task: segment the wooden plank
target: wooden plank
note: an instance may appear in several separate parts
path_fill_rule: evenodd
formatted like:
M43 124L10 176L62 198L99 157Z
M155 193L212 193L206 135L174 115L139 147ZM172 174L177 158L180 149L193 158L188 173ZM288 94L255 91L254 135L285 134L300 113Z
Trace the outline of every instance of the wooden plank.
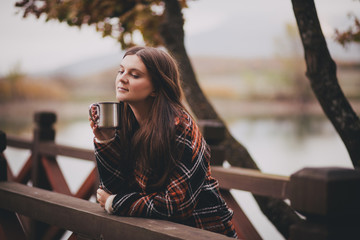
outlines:
M44 222L72 231L93 239L120 239L173 240L188 240L186 239L199 240L220 239L224 240L229 238L223 235L167 221L151 219L113 216L106 213L98 204L77 198L41 189L28 186L13 182L0 182L0 207L8 210L17 212L35 219Z
M30 179L31 177L32 159L32 156L30 156L18 174L15 178L16 183L17 182L26 184Z
M5 240L9 240L16 239L16 240L27 239L18 219L15 213L2 209L0 209L0 230L1 234L0 235L1 239Z
M41 162L44 168L46 176L50 184L52 189L56 192L65 194L69 195L73 195L72 194L70 190L59 166L55 158L53 157L49 157L47 158L43 156L42 155Z
M8 178L8 166L7 161L4 156L3 153L0 152L0 181L6 181Z
M90 150L72 147L69 146L59 145L52 142L40 142L39 144L39 148L38 150L40 154L48 155L50 156L54 156L58 155L65 156L82 159L84 160L95 161L95 159L94 150Z
M81 186L75 196L76 197L84 199L88 199L92 196L91 195L95 193L97 189L95 185L95 183L97 180L97 170L98 169L94 168L93 169Z
M0 153L4 153L3 152L6 148L7 145L7 141L6 134L0 130Z
M48 240L61 239L61 238L64 234L66 230L55 226L49 226L45 231L44 236L43 234L42 240Z
M235 167L225 168L217 166L212 166L212 176L218 180L221 188L226 189L236 189L241 190L248 191L256 195L259 195L277 198L280 199L285 199L289 198L289 177L285 176L281 176L261 173L260 171Z
M13 173L11 169L7 163L7 180L9 181L13 181L14 179L15 178Z
M208 144L212 145L213 144L217 144L223 140L224 140L225 136L225 128L224 124L220 121L213 119L199 119L197 122L198 125L200 130L201 131L203 136L206 140Z
M221 190L221 194L225 200L227 204L234 212L233 218L232 221L238 234L238 237L241 239L258 240L262 240L262 238L257 231L249 219L236 201L230 192L226 190Z
M62 145L56 144L52 142L40 142L39 145L39 153L53 156L58 155L66 156L86 160L95 161L94 151L92 150L78 148ZM29 140L13 136L7 136L7 146L24 149L32 149L33 143L31 140Z
M32 140L30 140L9 135L7 135L7 146L18 148L25 149L31 149L33 144Z

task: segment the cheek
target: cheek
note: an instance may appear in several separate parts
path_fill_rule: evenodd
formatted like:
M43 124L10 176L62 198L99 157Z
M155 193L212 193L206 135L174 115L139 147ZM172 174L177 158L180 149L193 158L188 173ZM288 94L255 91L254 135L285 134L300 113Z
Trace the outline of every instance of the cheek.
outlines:
M141 82L143 83L139 83L133 84L132 89L137 91L146 92L151 91L152 87L152 85L147 82Z
M154 90L154 86L153 88L152 84L148 84L146 87L146 90L144 91L149 92L153 92Z
M150 81L148 81L147 84L147 89L150 91L154 91L155 88L154 87L153 83Z

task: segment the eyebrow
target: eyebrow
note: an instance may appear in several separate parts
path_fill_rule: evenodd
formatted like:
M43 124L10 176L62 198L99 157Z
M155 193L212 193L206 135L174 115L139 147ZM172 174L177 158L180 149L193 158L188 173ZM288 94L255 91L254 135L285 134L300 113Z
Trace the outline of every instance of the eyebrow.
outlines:
M132 68L128 70L133 71L137 71L141 73L142 74L146 74L144 72L136 68ZM121 64L120 64L120 68L126 68Z

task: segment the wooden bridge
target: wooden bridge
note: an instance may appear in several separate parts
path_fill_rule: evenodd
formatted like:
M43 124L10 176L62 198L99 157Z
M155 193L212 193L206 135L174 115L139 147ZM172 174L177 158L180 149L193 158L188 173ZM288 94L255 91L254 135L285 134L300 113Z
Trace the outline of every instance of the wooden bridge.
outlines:
M95 203L88 200L93 196L98 185L97 172L94 168L76 193L71 193L63 175L56 160L56 156L64 156L91 161L95 161L93 151L55 144L55 132L53 125L56 121L56 115L52 113L36 113L35 118L34 140L25 140L0 132L0 239L60 239L66 230L72 231L72 235L68 239L189 239L229 239L222 235L167 221L150 219L113 216L106 213ZM219 180L222 194L228 204L235 212L233 221L240 238L251 240L262 239L252 224L230 193L229 189L235 189L247 191L257 195L275 198L284 200L288 199L292 208L303 215L304 221L290 226L290 240L305 240L360 239L359 225L360 221L360 171L352 169L336 168L305 168L295 173L289 177L266 174L253 170L232 167L227 169L215 164L212 168L212 175ZM20 172L15 176L8 165L8 161L17 161L17 159L6 159L6 147L31 150L30 155ZM223 126L208 120L198 122L206 139L213 143L219 143L223 134ZM223 160L223 150L219 144L212 144L213 162L220 164Z

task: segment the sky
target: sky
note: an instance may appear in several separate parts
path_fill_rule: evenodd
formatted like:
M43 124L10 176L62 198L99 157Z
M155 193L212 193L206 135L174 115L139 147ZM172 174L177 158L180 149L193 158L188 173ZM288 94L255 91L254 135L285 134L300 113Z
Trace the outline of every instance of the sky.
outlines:
M189 8L184 11L185 21L186 46L190 55L226 56L244 58L251 58L272 57L276 51L275 39L284 35L286 23L296 24L290 0L254 0L250 1L228 0L198 0L189 2ZM23 19L21 14L14 6L15 0L0 0L0 75L5 75L18 66L24 73L35 73L54 70L83 60L121 53L120 45L112 38L104 38L90 26L84 26L80 29L76 27L70 27L65 24L54 21L45 22L44 17L37 19L33 16ZM355 45L346 50L331 40L335 27L345 31L350 24L347 14L351 12L360 13L360 2L353 0L315 0L316 6L323 31L328 40L328 45L334 57L352 60L360 61L360 47Z

